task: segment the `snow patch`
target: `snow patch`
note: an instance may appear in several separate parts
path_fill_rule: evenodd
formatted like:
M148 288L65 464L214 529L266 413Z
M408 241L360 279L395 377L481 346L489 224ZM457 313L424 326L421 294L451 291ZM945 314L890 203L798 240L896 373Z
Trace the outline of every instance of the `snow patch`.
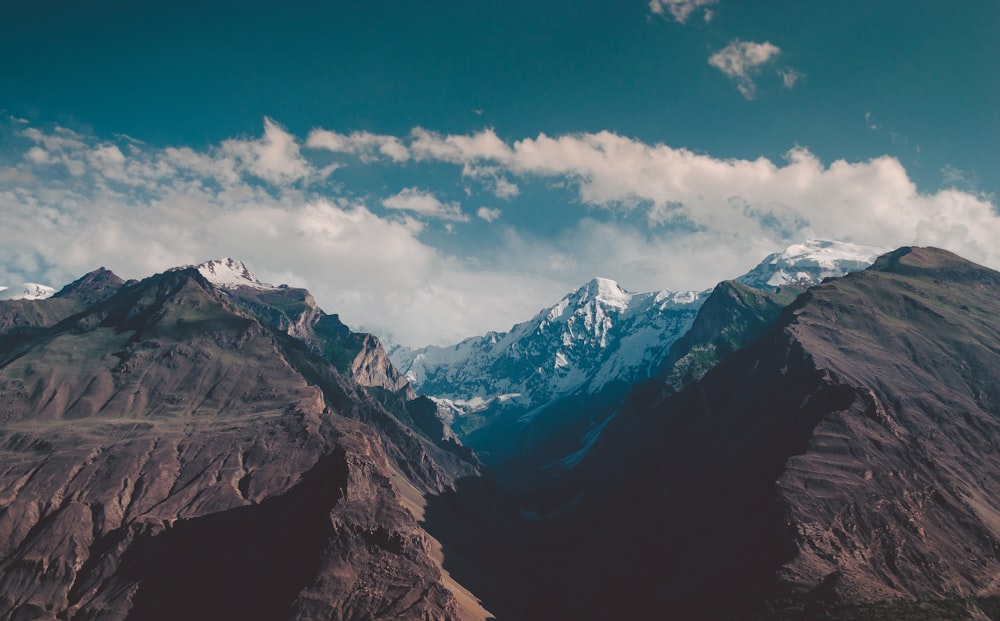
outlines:
M197 268L203 277L216 286L226 289L241 287L250 287L263 290L276 289L273 285L263 283L256 278L242 261L226 258L201 263Z

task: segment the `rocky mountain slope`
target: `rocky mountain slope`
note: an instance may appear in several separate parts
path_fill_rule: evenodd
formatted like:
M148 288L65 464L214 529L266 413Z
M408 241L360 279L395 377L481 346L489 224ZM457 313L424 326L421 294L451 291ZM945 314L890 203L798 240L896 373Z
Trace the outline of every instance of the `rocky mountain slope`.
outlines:
M966 601L967 618L987 618L967 598L1000 594L1000 382L1000 274L936 249L906 248L882 256L870 269L813 287L786 308L761 340L732 354L678 393L650 382L638 387L576 470L578 491L563 491L574 502L561 512L548 513L545 529L555 541L546 575L559 576L556 592L587 594L570 613L597 619L612 613L639 616L668 611L697 618L751 618L753 607L766 599L811 602L893 601L897 598ZM584 544L592 562L584 573L573 569L583 561L571 551Z
M484 618L486 612L440 569L436 545L417 524L422 495L450 490L456 477L476 472L473 465L430 441L405 411L405 391L374 338L351 333L333 316L322 314L305 291L246 282L211 282L198 268L183 268L127 284L103 269L87 276L47 300L3 302L0 311L0 617L8 619L439 619Z
M738 281L724 281L716 286L703 304L690 329L672 345L658 375L671 389L678 390L698 379L727 356L761 338L778 318L783 309L805 290L801 285L793 284L776 287L755 288Z

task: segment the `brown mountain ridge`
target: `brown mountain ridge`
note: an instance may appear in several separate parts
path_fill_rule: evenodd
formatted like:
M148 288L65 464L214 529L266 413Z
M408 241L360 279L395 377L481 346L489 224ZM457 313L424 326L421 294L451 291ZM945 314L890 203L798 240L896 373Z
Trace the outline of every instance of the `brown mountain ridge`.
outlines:
M353 333L334 316L323 313L303 289L216 288L193 269L179 269L129 284L98 270L46 301L0 305L0 615L13 619L486 619L477 595L503 619L1000 619L1000 520L1000 274L934 248L903 248L883 256L869 270L829 280L796 296L723 282L671 356L660 378L636 385L583 460L534 495L545 507L519 507L479 475L473 454L445 440L431 401L415 398L374 337Z
M474 472L474 467L432 444L406 416L402 391L391 369L376 368L385 355L374 338L350 333L335 317L322 314L303 290L282 289L263 296L247 289L222 291L189 267L127 284L105 271L94 272L48 300L2 307L7 320L0 343L0 617L7 619L468 619L431 555L433 544L404 506L399 487L433 494L451 488L455 476Z
M601 618L613 612L638 617L665 610L691 618L755 618L751 611L764 600L841 602L962 600L1000 593L1000 274L935 248L904 248L881 257L869 270L830 280L805 292L786 308L758 341L732 353L679 393L653 382L638 386L576 475L582 506L550 528L565 534L554 558L585 542L598 570L582 574L555 559L551 574L567 576L562 587L587 594L577 610L583 618ZM986 618L973 609L968 616L917 618Z

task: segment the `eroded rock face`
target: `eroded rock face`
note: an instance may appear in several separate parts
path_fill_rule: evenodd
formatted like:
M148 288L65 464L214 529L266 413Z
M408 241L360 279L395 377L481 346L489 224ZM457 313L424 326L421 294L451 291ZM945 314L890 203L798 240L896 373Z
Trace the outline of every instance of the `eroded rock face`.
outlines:
M205 282L194 270L179 270L119 287L110 299L91 291L91 310L51 323L0 349L0 617L14 619L205 619L235 618L356 619L455 619L463 615L429 555L426 536L400 501L391 481L400 471L421 491L440 491L451 485L452 477L424 450L433 444L415 435L321 355Z

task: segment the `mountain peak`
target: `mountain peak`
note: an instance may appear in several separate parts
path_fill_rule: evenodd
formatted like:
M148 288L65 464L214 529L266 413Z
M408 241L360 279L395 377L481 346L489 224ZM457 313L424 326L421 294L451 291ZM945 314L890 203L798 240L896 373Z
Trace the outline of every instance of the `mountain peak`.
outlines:
M864 261L871 261L873 253L879 253L886 252L884 248L874 246L830 240L809 239L802 243L789 246L782 252L767 258L773 262L782 261L792 264L809 264L814 263L823 267L833 267L838 263L846 260L863 262Z
M198 271L206 280L219 287L229 289L239 287L249 287L259 289L275 289L272 285L260 282L242 261L229 258L220 259L207 261L197 266Z
M976 280L995 282L999 280L996 272L967 260L946 250L932 247L903 247L879 257L872 265L872 270L910 276L933 273L937 277L945 277L959 281Z
M589 281L579 289L574 294L579 300L580 305L592 299L602 302L607 305L623 308L627 306L633 295L626 291L614 280L602 277L595 277Z
M781 252L771 254L747 274L738 278L739 282L761 289L792 285L797 286L810 286L819 283L823 278L841 276L846 273L865 269L888 250L880 247L837 241L812 239L798 244L793 244Z

